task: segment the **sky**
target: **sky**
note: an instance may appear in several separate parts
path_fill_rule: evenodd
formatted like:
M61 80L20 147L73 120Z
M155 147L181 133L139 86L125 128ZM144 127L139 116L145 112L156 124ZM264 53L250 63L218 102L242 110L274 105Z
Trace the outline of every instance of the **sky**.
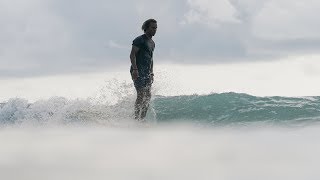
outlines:
M291 80L294 75L300 84L311 78L318 80L320 40L320 22L315 17L319 17L320 1L312 0L299 1L295 0L148 0L94 0L90 1L78 0L30 0L26 1L12 0L0 0L0 82L5 86L0 96L0 101L13 97L35 97L35 94L44 94L48 97L56 95L80 97L90 91L87 87L95 89L103 85L107 78L121 74L122 79L131 80L126 73L130 63L129 56L132 40L142 34L141 25L146 19L153 18L158 21L158 32L154 38L156 45L154 57L156 69L160 72L164 69L168 69L167 76L172 70L191 75L183 70L191 67L190 71L194 71L188 82L182 80L178 81L184 87L190 86L200 79L209 79L213 76L220 76L214 81L223 81L226 85L216 84L212 87L203 87L207 92L219 89L223 91L238 91L260 95L298 95L315 95L319 88L312 82L302 90L289 93L285 86L280 86L279 90L268 94L271 88L262 91L263 84L278 81L277 77L286 72L291 72L292 76L282 80L287 82ZM256 73L252 73L251 80L261 82L250 90L237 86L226 88L227 84L235 84L233 81L246 83L240 86L251 86L252 82L242 81L247 77L242 74L253 70L247 67L254 67ZM227 74L236 78L228 81L222 77L227 77L223 70L219 75L213 71L219 68L226 70L237 69ZM208 74L204 77L194 74L201 74L203 68L209 68L213 74ZM258 73L265 72L270 78L259 79ZM266 66L272 69L283 69L275 72L266 71ZM73 93L79 89L83 89L82 93ZM277 87L282 84L279 80ZM69 86L69 90L62 90ZM56 91L52 92L52 85ZM317 89L310 92L310 88Z

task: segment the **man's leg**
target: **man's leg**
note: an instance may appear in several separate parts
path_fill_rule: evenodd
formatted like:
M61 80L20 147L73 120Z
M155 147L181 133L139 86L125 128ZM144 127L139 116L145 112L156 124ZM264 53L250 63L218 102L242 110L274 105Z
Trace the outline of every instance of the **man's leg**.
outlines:
M135 104L135 119L140 120L141 118L141 110L143 105L144 93L143 89L137 89L137 98Z
M144 119L146 116L146 114L148 110L151 98L151 86L147 86L149 87L144 88L143 92L144 96L143 97L143 101L141 111L141 119Z

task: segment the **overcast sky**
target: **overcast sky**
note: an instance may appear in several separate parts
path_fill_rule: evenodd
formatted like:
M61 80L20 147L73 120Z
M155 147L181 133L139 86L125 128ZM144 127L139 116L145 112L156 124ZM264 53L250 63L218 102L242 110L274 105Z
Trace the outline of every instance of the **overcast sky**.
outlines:
M0 0L0 78L52 75L85 72L93 72L104 71L125 65L130 66L129 56L132 40L143 33L140 28L143 22L150 17L158 20L158 32L154 38L156 42L155 60L157 63L206 64L210 63L215 64L239 62L268 61L308 54L318 54L320 47L320 22L317 18L319 17L320 1L316 0L176 0L85 0L29 0L25 1L17 0Z

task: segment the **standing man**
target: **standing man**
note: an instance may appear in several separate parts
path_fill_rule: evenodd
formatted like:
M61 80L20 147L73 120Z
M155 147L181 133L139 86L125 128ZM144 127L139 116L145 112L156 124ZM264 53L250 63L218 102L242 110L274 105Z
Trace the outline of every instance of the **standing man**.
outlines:
M152 38L156 33L157 27L157 21L153 19L149 19L143 23L142 28L144 34L138 37L133 40L132 49L130 54L131 66L130 70L131 76L133 80L135 88L137 92L137 97L134 110L135 112L134 117L139 121L143 121L146 115L149 105L151 97L151 86L153 82L154 78L153 69L153 53L155 46L155 44Z

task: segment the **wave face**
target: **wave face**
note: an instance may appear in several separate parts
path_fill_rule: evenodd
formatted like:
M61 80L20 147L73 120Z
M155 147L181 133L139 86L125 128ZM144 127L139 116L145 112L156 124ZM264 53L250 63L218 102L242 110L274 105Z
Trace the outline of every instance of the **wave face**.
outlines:
M213 126L234 125L261 124L283 124L288 125L317 123L320 118L320 97L301 97L297 98L289 97L258 97L245 94L233 93L220 93L222 94L174 96L172 97L155 96L152 101L150 109L147 116L147 121L160 123L181 122L211 125ZM2 125L11 124L39 124L43 125L48 124L55 124L59 125L64 124L102 124L114 126L121 124L136 123L132 120L134 96L124 98L114 105L100 104L94 103L88 100L69 100L65 98L53 98L32 103L22 99L10 99L8 102L0 104L0 122Z
M254 122L261 123L302 123L317 122L320 116L320 97L302 97L298 98L286 97L258 97L245 94L233 93L224 93L220 94L214 94L201 96L197 95L169 97L160 97L154 100L154 108L156 112L157 120L161 122L166 122L175 120L182 121L188 120L190 121L210 123L218 125L231 124L238 124Z

